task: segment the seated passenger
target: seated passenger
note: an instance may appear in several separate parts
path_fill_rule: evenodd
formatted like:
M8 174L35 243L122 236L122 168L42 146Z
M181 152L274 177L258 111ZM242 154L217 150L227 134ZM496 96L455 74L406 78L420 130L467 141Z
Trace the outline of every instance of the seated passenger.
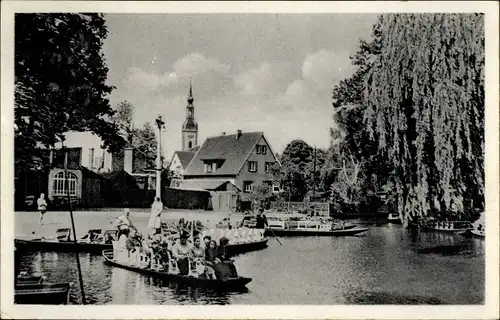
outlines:
M229 241L228 239L224 237L220 239L220 244L218 250L218 257L220 261L228 266L231 272L231 276L234 277L238 277L237 273L236 268L232 260L227 257L226 248L227 244L228 245Z
M215 269L215 265L221 262L217 257L217 244L215 240L210 240L205 250L205 274L208 279L216 279Z

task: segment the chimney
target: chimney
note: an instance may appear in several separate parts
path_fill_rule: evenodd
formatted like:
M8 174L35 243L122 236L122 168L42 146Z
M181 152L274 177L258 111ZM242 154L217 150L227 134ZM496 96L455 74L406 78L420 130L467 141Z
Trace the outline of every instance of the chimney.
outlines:
M237 132L236 138L237 140L241 137L242 133L242 131L238 129Z
M132 174L133 172L133 148L125 148L124 152L124 156L123 163L124 168L123 168L127 173Z

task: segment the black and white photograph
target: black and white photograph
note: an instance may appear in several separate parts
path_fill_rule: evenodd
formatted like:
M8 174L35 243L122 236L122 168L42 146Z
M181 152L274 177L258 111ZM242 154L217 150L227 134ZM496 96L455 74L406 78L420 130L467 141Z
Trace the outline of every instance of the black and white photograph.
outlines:
M86 308L114 307L85 317L132 318L153 317L152 309L163 317L216 318L223 315L210 308L222 305L226 317L264 318L293 317L389 318L389 313L360 312L361 307L405 307L393 315L400 319L427 315L410 309L416 306L437 312L430 318L498 318L498 275L498 118L498 2L430 3L395 2L307 3L167 2L42 2L46 4L2 1L2 311L6 316L36 314L30 307L49 308L41 317L73 317L64 308L81 307L83 318ZM341 311L293 312L294 306L343 306ZM168 307L180 307L197 307L197 313L170 313ZM254 306L243 313L225 308ZM264 310L271 306L280 306L279 313Z

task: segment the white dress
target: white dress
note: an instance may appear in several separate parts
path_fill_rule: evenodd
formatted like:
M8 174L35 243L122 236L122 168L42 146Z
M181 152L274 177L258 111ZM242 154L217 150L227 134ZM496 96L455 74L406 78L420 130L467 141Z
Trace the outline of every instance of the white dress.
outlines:
M148 224L148 228L151 229L159 229L161 226L161 214L163 209L163 205L162 202L155 202L152 206L151 213Z

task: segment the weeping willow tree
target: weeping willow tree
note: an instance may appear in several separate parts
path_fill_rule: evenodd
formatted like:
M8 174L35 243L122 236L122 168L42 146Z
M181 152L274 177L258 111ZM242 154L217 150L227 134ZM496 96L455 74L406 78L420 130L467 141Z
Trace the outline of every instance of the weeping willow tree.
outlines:
M365 87L365 122L371 138L377 142L379 151L392 161L395 170L391 178L395 190L399 212L406 223L430 215L456 219L470 218L473 213L484 209L484 66L485 59L484 46L484 16L480 14L390 14L382 16L381 29L381 52L366 78Z

